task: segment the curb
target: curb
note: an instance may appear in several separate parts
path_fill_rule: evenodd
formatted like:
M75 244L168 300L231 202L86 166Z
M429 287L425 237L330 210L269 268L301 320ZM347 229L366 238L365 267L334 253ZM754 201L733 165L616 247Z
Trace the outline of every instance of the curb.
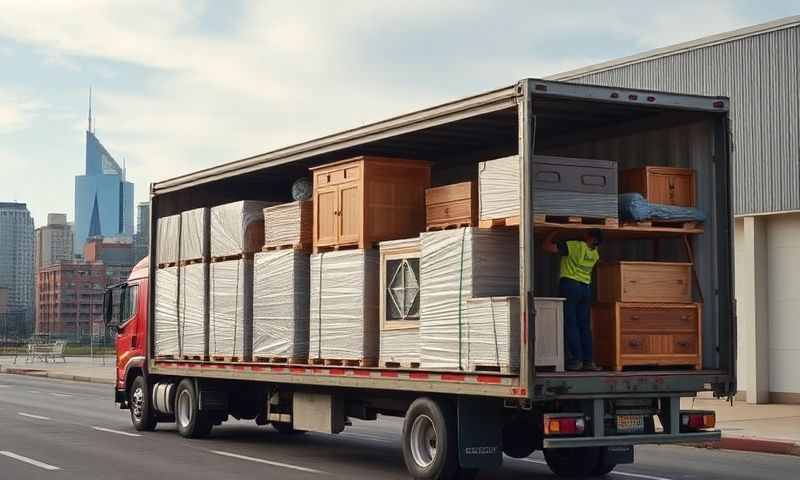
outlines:
M54 372L48 372L43 370L20 368L10 368L0 366L0 373L12 374L42 378L42 377L80 382L102 384L113 385L115 382L111 379L78 375L73 375Z
M701 446L710 449L720 449L786 455L800 456L800 444L789 441L768 439L753 437L739 437L723 436L719 442L706 442Z

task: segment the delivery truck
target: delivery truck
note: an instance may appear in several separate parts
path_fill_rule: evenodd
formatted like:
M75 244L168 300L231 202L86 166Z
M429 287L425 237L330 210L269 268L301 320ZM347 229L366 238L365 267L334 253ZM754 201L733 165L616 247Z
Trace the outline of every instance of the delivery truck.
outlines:
M513 85L159 182L151 185L150 252L125 282L106 291L105 317L117 340L115 402L129 411L136 430L153 430L158 423L174 422L184 438L202 437L231 417L271 426L286 435L306 431L340 433L352 419L375 420L379 415L403 417L402 452L410 476L419 479L471 478L479 471L500 468L504 455L521 458L541 449L552 471L563 476L600 475L634 459L634 445L714 442L719 439L714 412L681 410L680 400L705 391L726 399L736 393L736 327L733 291L729 99L525 78ZM558 286L560 255L543 251L544 238L560 243L582 238L587 230L601 231L600 262L592 276L591 311L593 358L603 371L573 369L563 335L575 318ZM296 229L297 239L269 245L279 224Z

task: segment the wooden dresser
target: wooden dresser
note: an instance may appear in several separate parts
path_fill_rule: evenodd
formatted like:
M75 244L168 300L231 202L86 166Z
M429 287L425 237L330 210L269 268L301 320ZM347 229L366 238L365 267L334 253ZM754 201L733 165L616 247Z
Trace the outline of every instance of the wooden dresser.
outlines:
M477 226L478 206L477 182L464 182L430 188L425 191L426 215L426 224L428 230L452 227Z
M623 261L612 264L600 264L597 268L597 301L601 303L624 302L692 303L692 263L664 262L641 262Z
M676 206L691 207L696 207L696 194L695 173L694 169L671 167L648 166L639 168L623 170L622 175L622 193L637 192L642 194L649 202Z
M314 185L313 240L314 252L336 249L343 246L363 248L371 248L375 242L411 237L425 230L425 217L424 190L430 186L430 166L427 161L362 156L312 168Z
M671 366L684 365L700 369L702 364L701 349L701 305L697 303L683 304L614 303L596 303L592 308L592 323L594 358L596 363L607 368L620 371L626 366Z

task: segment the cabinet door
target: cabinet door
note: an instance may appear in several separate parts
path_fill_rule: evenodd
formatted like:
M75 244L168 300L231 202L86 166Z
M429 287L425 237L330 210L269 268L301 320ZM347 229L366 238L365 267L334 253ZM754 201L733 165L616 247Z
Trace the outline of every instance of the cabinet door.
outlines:
M650 175L648 200L652 202L670 205L689 207L693 207L692 188L692 177L689 175L680 175L655 173Z
M338 243L343 244L358 243L361 235L361 203L359 183L355 182L341 185L338 190L339 194L338 199L338 204L339 208L338 215Z
M317 190L316 198L314 203L316 223L316 231L314 232L316 245L322 246L333 245L337 244L338 204L338 188L334 186L332 187L324 187Z

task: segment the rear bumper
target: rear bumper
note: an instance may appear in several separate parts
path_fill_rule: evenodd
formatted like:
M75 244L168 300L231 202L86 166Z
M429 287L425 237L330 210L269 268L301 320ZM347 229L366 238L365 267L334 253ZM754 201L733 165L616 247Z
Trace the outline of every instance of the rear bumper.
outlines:
M566 448L612 446L621 445L658 444L684 444L712 442L719 442L722 433L718 430L704 432L671 434L620 435L596 437L545 438L543 441L543 448Z

